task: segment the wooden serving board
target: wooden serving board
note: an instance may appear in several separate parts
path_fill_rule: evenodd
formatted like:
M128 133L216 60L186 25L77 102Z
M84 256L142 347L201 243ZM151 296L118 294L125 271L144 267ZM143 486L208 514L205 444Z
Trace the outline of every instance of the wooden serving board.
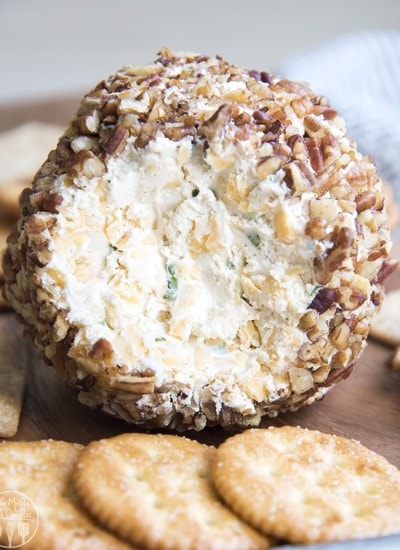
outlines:
M291 424L350 437L360 441L369 448L381 454L400 468L400 371L394 371L388 366L393 350L371 340L349 379L340 382L323 400L293 413L287 413L274 419L265 419L262 426ZM135 430L133 426L88 409L78 402L74 393L66 388L53 369L38 359L36 353L22 337L22 330L15 320L12 313L2 313L0 317L0 353L4 354L11 335L19 334L17 345L28 346L29 372L22 415L16 440L35 440L43 438L61 439L85 444L93 440ZM71 117L77 104L75 100L67 99L15 107L0 108L0 132L24 121L34 119L49 122L67 123ZM184 434L209 444L219 444L230 434L217 427L198 433L191 431ZM387 289L400 288L400 269L389 278ZM400 252L400 245L395 249Z

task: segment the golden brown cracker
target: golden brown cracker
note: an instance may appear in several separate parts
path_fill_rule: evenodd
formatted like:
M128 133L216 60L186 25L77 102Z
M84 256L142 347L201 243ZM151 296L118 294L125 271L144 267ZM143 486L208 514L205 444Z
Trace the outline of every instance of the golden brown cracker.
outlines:
M400 346L398 346L395 351L394 356L393 354L391 365L392 363L392 368L395 370L400 370Z
M74 475L75 485L78 493L90 512L103 524L126 540L149 549L171 549L180 550L203 549L239 550L269 548L269 542L238 518L222 504L210 481L210 461L216 452L215 448L181 437L170 435L126 434L112 438L91 443L80 456Z
M352 440L305 429L286 426L281 428L253 429L228 439L219 448L213 461L212 470L213 479L220 494L228 504L240 517L265 533L297 543L310 543L361 538L400 532L400 471L385 459Z
M3 328L2 341L2 352L0 356L0 438L6 438L13 437L17 432L20 417L23 403L23 398L26 380L27 370L27 363L26 348L24 343L20 341L20 335L13 332L5 333Z
M23 496L16 495L14 505L16 515L22 515L20 503L25 495L28 503L25 508L29 513L29 517L22 518L25 524L25 529L18 528L21 518L15 517L11 520L0 519L1 525L0 545L10 544L8 538L12 533L12 542L14 546L21 542L21 536L25 536L26 543L23 548L46 550L83 550L89 548L104 550L119 550L131 548L94 524L82 509L70 483L71 473L83 446L61 441L48 440L32 442L4 442L0 444L0 508L1 506L1 496L16 492ZM35 521L37 529L35 533Z
M372 320L369 336L391 346L400 346L400 289L387 293L383 301L379 311Z
M24 391L26 378L26 373L20 370L15 370L13 367L8 370L4 369L0 366L0 438L9 438L15 436L17 432L22 408Z

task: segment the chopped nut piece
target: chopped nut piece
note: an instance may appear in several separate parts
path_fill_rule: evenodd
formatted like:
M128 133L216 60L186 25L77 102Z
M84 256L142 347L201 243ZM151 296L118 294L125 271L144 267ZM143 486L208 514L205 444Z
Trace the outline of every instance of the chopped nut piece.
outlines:
M154 390L155 382L155 377L153 376L145 377L147 376L124 376L120 375L112 383L112 389L122 391L129 393L136 394L152 394Z
M76 121L76 125L78 130L81 134L88 135L94 135L98 134L99 129L100 125L100 116L98 110L95 109L89 113L82 115L77 117Z
M39 211L43 211L53 213L58 213L58 207L62 204L63 200L62 194L54 193L48 193L43 191L29 195L32 206L36 207Z
M315 216L307 223L306 228L306 234L310 235L312 238L320 240L326 238L327 234L327 223L325 219L319 216Z
M81 150L74 154L66 160L63 164L64 169L66 173L74 177L82 174L89 178L102 176L105 172L105 166L103 162L90 151L85 150Z
M374 281L375 282L380 283L384 281L398 266L399 261L393 260L387 260L389 261L384 261Z
M324 160L321 148L317 141L313 138L307 138L304 140L307 148L312 168L317 173L321 172L324 167Z
M323 313L328 310L331 306L338 298L338 291L336 290L325 288L321 288L318 292L311 303L308 307L315 310L319 313Z
M228 104L223 104L217 109L213 115L202 124L198 130L199 135L203 136L210 140L214 139L214 137L218 136L223 129L229 122L232 118L232 108Z
M344 323L333 330L330 337L331 341L335 347L341 351L345 351L348 346L348 342L350 334L350 329L348 325Z
M315 327L317 320L317 313L315 309L310 310L312 311L307 311L302 317L299 322L299 326L301 330L305 331L311 328Z
M138 136L134 143L135 148L142 149L147 146L149 142L153 140L156 136L159 129L159 124L155 122L149 122L142 125Z
M366 191L356 196L355 200L356 202L357 212L361 212L374 206L376 202L376 198L375 194L371 191Z
M174 141L178 141L188 136L194 136L196 132L196 130L194 126L193 127L189 127L185 125L181 125L183 126L176 126L169 128L168 127L165 131L165 136Z
M275 227L277 238L287 244L294 243L296 236L295 230L291 222L288 213L284 208L280 208L276 213L274 219Z
M258 162L256 170L257 175L260 179L264 179L273 174L277 172L283 163L283 158L279 156L272 156L268 157L261 158Z
M123 126L119 125L116 125L111 135L107 141L104 146L104 150L106 154L116 156L121 154L127 142L127 140L130 134L129 130Z
M313 375L307 370L302 368L292 367L289 370L289 377L292 389L296 394L302 394L311 388L314 384Z
M91 350L89 355L91 358L103 360L108 359L112 356L113 350L112 346L108 340L101 338L94 344Z

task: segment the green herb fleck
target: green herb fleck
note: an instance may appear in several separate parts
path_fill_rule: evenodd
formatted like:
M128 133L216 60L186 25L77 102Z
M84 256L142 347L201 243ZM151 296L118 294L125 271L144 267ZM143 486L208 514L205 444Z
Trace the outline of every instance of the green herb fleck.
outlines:
M261 239L259 235L256 233L252 232L248 234L247 235L247 236L250 242L257 248L259 248L261 243Z
M178 281L176 275L175 266L172 264L167 264L166 268L167 276L167 290L163 297L166 300L174 301L176 297L178 286Z
M155 340L157 342L166 341L166 338L164 337L156 337Z
M200 191L198 188L196 188L192 190L192 197L195 197L199 195Z
M228 261L227 266L228 268L232 270L236 270L236 267L234 263L230 261Z

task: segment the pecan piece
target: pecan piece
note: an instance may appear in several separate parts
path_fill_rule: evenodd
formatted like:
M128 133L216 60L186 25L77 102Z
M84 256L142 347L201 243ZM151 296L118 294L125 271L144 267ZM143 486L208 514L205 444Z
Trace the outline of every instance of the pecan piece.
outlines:
M78 116L75 122L75 124L79 132L84 135L95 135L98 133L100 125L100 118L98 110L94 109L91 112Z
M334 329L330 335L330 339L332 343L338 350L343 351L347 350L350 333L350 328L347 323L343 323Z
M103 147L105 154L110 155L118 156L123 151L130 133L128 129L121 125L116 125L110 136L106 142Z
M317 311L317 312L321 314L328 310L331 306L338 298L338 294L337 290L325 288L321 288L308 307L308 309L313 309Z
M320 240L326 238L327 232L327 223L325 219L320 216L316 216L311 218L307 224L306 223L305 233L310 236L314 239Z
M374 206L376 202L376 197L373 191L366 191L356 196L355 200L356 204L357 212L359 213Z
M150 394L154 392L155 382L155 376L139 376L119 375L116 379L112 384L113 389L129 393L136 394Z
M254 122L255 120L256 124L263 124L267 123L270 124L271 122L271 116L266 112L262 110L258 110L253 113Z
M213 115L200 126L198 131L199 135L204 137L208 140L212 140L215 136L219 134L232 118L232 107L226 104L222 104Z
M44 219L40 218L38 215L34 214L28 218L25 224L25 229L28 233L33 234L38 234L44 231L47 227L47 225Z
M310 115L308 115L304 117L304 126L308 134L311 135L314 133L318 132L321 128L320 123L317 119Z
M62 204L63 200L63 196L55 192L49 193L44 191L40 191L36 193L34 193L30 196L30 200L31 204L39 210L51 213L58 213L58 207Z
M342 227L338 229L336 227L332 239L335 245L328 255L326 262L328 270L332 272L339 268L342 263L351 255L353 243L354 243L354 233L350 228L346 227Z
M306 331L315 327L317 322L317 312L314 310L310 310L305 313L301 318L299 322L299 328L304 331Z
M333 273L330 269L328 269L327 263L325 257L315 257L313 263L313 265L317 282L320 284L324 285L328 283L332 279Z
M348 367L338 368L332 369L330 373L327 378L323 384L324 387L330 386L334 383L336 384L339 380L349 378L347 377L351 374L353 367L353 365L349 365Z
M147 122L141 126L139 134L134 143L134 147L137 149L142 149L147 146L149 142L155 138L160 126L157 122Z
M384 261L380 269L373 282L376 283L382 283L397 267L399 263L398 261L391 259L389 260Z
M166 137L173 141L178 141L188 136L195 136L196 130L194 126L190 127L185 125L183 126L176 126L165 129L164 133Z
M104 163L89 150L80 150L68 159L64 161L63 166L65 172L73 177L77 177L83 175L89 178L103 176L106 170Z
M111 343L107 339L101 338L96 341L89 353L89 357L96 359L103 360L108 359L112 356L113 350Z
M256 171L257 175L260 179L264 179L273 174L277 172L281 167L285 160L285 157L282 155L277 155L273 156L268 156L262 157L257 161Z
M249 76L257 81L261 81L261 73L259 71L255 70L249 70Z
M305 138L304 142L307 148L310 160L311 166L316 173L318 173L322 171L324 167L324 160L322 152L318 141L313 138Z

